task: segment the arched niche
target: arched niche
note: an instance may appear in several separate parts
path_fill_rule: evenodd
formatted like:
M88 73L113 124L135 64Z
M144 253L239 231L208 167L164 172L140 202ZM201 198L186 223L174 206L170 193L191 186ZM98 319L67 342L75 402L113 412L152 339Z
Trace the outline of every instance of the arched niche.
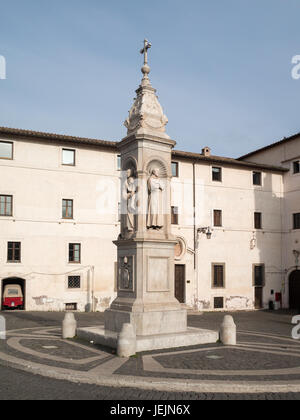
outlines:
M146 171L147 175L151 175L153 170L156 169L158 169L160 178L168 178L169 175L166 163L162 160L158 158L154 158L156 159L153 159L149 162L148 163L146 167Z
M137 169L137 165L136 160L132 157L128 157L124 162L122 166L122 170L125 172L128 172L126 171L131 170L132 172L132 176L135 177L136 177Z

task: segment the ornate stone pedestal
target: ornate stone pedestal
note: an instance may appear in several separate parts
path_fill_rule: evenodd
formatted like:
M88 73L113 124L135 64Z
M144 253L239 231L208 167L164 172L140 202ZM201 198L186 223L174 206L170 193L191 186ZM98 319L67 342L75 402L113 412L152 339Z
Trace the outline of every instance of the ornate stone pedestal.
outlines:
M159 241L151 240L133 240L131 241L118 241L114 243L118 246L118 264L119 270L118 283L118 296L109 309L105 314L105 328L110 331L120 332L123 324L128 323L133 324L137 336L142 336L183 332L187 330L187 315L174 296L174 247L176 242L172 240Z

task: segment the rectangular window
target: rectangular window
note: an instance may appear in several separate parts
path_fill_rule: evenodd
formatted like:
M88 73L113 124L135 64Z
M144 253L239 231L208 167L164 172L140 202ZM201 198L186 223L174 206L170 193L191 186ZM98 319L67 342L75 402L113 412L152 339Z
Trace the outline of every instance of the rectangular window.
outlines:
M253 272L253 285L256 287L264 287L265 283L265 268L264 264L257 264L259 265L254 265Z
M253 185L260 186L262 185L262 173L260 172L253 172Z
M80 263L81 261L81 244L69 244L69 262L72 263Z
M78 304L76 303L66 303L65 306L65 310L68 311L77 311Z
M8 242L8 255L7 260L8 262L17 263L21 262L21 243L19 242Z
M62 154L62 164L68 166L75 166L75 150L69 149L63 149Z
M73 200L63 199L62 208L62 218L67 219L73 219Z
M120 171L121 171L121 155L118 155L117 158L117 170Z
M214 309L223 309L224 307L224 298L222 297L215 297L214 300Z
M171 209L171 223L174 225L178 225L178 207L176 207L172 206Z
M293 163L293 173L295 174L299 174L300 172L300 161L296 161L294 162Z
M13 159L13 143L11 142L6 142L0 141L0 158L3 159Z
M172 162L172 176L175 177L179 177L179 163L177 162Z
M217 227L222 227L222 210L214 210L214 226Z
M254 215L254 225L255 229L262 229L262 213L258 212L255 212Z
M8 195L0 195L0 216L12 216L12 209L13 201L13 197Z
M212 286L214 288L224 288L225 286L225 264L213 264L212 267L212 273L213 277Z
M293 214L293 229L300 229L300 213L295 213L297 214Z
M81 277L79 276L69 276L68 279L68 288L71 289L77 289L81 288Z
M222 182L222 168L220 167L213 167L212 170L212 180L215 181Z

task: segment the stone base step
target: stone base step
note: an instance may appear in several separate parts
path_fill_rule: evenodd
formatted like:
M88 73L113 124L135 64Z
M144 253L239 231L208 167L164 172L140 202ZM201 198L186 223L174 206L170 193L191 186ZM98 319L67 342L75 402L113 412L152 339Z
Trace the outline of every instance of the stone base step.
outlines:
M180 333L143 336L137 336L137 352L166 349L185 347L216 343L219 339L219 333L216 331L194 328L188 328L186 332ZM77 337L86 341L93 342L93 343L116 349L117 348L118 334L110 331L105 331L103 327L90 327L88 328L79 328L77 331Z

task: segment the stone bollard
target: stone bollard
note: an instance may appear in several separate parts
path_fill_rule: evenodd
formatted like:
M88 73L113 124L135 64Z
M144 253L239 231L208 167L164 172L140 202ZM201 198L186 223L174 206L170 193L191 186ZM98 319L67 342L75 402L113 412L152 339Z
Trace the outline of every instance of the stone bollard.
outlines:
M76 336L77 324L75 317L73 313L66 313L64 320L62 324L62 338L64 339L68 339L73 338Z
M228 315L227 314L224 318L223 322L221 325L220 334L220 338L221 342L225 345L235 346L237 343L237 330L232 316Z
M136 335L132 324L124 324L118 338L117 349L117 355L120 357L128 357L132 356L136 354Z

